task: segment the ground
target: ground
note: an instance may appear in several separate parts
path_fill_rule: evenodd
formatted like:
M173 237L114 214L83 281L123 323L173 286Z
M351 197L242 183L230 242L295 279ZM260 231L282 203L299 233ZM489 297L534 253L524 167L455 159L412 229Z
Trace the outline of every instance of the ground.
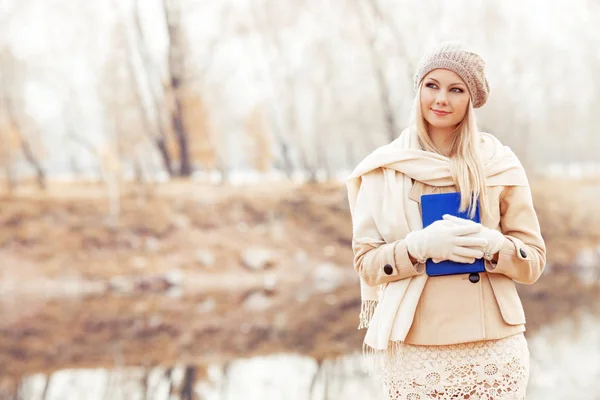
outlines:
M345 189L340 183L307 184L275 183L231 187L181 181L146 187L127 185L122 188L118 218L110 215L110 203L103 185L52 183L46 193L26 187L0 200L0 316L0 377L16 377L28 373L77 366L145 365L170 364L177 362L197 364L277 351L294 351L320 358L360 350L363 332L356 329L360 304L357 276L352 268L351 225ZM600 244L600 213L595 209L600 192L599 180L577 181L536 180L532 182L534 202L548 249L548 272L534 286L518 286L528 317L528 333L574 312L600 312L600 292L597 285L574 278L581 271L576 260L583 249L596 249ZM253 270L243 265L242 252L249 247L267 250L269 261L264 268ZM329 287L319 284L321 278L335 283ZM204 263L207 252L215 262Z

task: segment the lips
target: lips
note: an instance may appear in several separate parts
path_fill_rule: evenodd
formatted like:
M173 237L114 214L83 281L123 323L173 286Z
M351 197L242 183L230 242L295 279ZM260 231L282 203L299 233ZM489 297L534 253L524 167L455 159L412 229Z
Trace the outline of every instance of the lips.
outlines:
M450 112L441 111L441 110L432 109L432 113L433 111L436 115L440 116L444 116L450 114Z

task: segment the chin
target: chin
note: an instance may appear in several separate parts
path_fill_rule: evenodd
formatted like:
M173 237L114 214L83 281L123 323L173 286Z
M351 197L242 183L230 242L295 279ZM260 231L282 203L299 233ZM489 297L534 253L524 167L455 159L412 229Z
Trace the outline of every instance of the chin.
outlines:
M431 126L435 128L447 128L452 127L458 125L454 123L449 123L447 122L441 123L438 121L431 119L426 119L427 123Z

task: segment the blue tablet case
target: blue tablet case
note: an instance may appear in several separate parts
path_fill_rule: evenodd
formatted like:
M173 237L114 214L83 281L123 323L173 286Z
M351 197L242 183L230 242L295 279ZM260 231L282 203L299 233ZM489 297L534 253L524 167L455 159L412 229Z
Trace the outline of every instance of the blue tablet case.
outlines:
M432 194L421 195L421 199L422 219L424 228L431 224L437 220L441 220L444 214L448 214L467 219L469 219L467 212L459 212L460 200L460 192L448 192L450 193ZM465 263L460 263L449 260L445 260L438 263L434 263L431 258L426 260L426 273L430 276L438 276L445 275L462 274L485 271L484 258L476 259L474 263L469 264ZM476 203L476 212L473 221L480 223L480 217L479 202Z

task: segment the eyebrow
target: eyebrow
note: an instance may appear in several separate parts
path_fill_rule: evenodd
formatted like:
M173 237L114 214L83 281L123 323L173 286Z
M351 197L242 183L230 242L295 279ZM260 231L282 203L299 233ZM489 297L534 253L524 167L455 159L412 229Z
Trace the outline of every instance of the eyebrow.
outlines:
M450 84L450 86L456 85L460 85L464 86L465 85L459 82L454 83ZM427 78L439 84L439 80L438 82L436 79L429 77L431 78Z

